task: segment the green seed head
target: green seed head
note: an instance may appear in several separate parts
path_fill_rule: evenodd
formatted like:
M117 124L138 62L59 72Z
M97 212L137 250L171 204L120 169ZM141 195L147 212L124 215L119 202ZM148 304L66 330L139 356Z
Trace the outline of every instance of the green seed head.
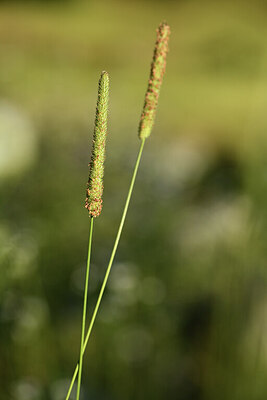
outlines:
M170 33L170 26L166 23L162 23L157 30L157 40L155 46L153 58L151 66L150 76L143 109L139 126L139 137L141 140L146 139L150 135L154 122L160 89L165 70L166 64L166 59L168 51L168 44Z
M89 212L89 216L94 218L100 215L102 208L103 181L104 171L105 149L107 130L108 99L109 95L109 76L107 72L103 71L99 80L98 97L96 111L95 126L94 130L91 160L89 164L89 176L86 193L85 209L86 207Z

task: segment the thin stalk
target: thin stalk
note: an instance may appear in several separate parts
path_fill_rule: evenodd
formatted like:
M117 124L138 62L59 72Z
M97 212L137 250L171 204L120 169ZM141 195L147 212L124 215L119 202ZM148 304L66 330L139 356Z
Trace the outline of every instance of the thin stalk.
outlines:
M88 247L87 267L86 270L85 286L84 293L83 313L82 322L81 341L80 350L79 365L80 365L78 377L78 382L77 389L76 400L79 400L80 394L81 381L82 373L83 355L84 351L83 348L85 332L86 316L87 303L88 295L88 286L89 278L90 264L91 252L92 242L93 228L93 224L94 218L91 217L89 238Z
M83 352L84 354L93 327L104 292L110 272L116 252L119 242L127 213L134 186L144 146L145 140L146 139L142 139L132 178L130 186L126 200L123 212L118 230L109 262L102 285L96 305L91 319L83 347ZM79 370L81 369L79 367L80 363L79 361L76 366L68 392L65 400L69 399L73 386Z

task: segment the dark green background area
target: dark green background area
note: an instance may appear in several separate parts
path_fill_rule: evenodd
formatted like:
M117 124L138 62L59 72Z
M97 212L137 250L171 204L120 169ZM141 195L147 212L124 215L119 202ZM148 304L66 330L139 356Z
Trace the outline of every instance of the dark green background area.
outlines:
M145 93L157 27L165 19L171 26L170 50L154 130L146 144L124 231L104 298L85 357L82 393L83 399L108 400L178 399L183 400L264 400L267 395L267 299L266 295L267 225L267 3L262 1L65 1L55 1L1 2L0 9L0 370L0 400L63 400L79 353L83 290L89 225L84 203L94 121L98 79L102 70L109 71L111 87L103 213L95 222L88 314L92 313L109 258L120 219L139 145L137 130Z

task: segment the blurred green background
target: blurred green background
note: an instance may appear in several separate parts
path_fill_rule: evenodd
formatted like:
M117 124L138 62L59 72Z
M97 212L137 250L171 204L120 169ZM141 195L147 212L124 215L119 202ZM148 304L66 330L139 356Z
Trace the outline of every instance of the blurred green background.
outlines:
M266 269L267 247L267 2L262 0L216 1L195 0L159 1L13 1L0 1L0 247L0 400L64 400L79 350L81 312L89 223L84 201L94 121L98 79L103 68L111 74L110 112L103 213L95 224L88 312L92 313L115 237L139 145L137 130L145 93L155 38L155 29L163 19L169 22L172 32L167 67L154 130L146 145L125 228L102 306L85 356L82 399L109 400L169 399L188 400L264 400L267 395L267 273Z

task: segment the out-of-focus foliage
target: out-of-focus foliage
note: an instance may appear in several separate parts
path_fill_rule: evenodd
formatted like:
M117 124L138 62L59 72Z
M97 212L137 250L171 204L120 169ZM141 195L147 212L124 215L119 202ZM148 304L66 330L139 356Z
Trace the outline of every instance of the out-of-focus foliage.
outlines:
M110 120L105 173L104 207L95 227L88 311L92 312L108 260L121 214L138 148L137 128L144 98L157 25L166 18L172 30L168 60L155 127L146 145L127 221L107 290L84 361L83 399L95 399L263 400L267 394L266 295L267 177L266 148L267 116L267 4L262 1L208 1L127 2L111 1L36 2L5 2L0 5L0 261L1 265L0 284L0 400L59 400L64 398L73 369L78 357L84 271L89 223L84 203L99 74L104 68L111 76Z

